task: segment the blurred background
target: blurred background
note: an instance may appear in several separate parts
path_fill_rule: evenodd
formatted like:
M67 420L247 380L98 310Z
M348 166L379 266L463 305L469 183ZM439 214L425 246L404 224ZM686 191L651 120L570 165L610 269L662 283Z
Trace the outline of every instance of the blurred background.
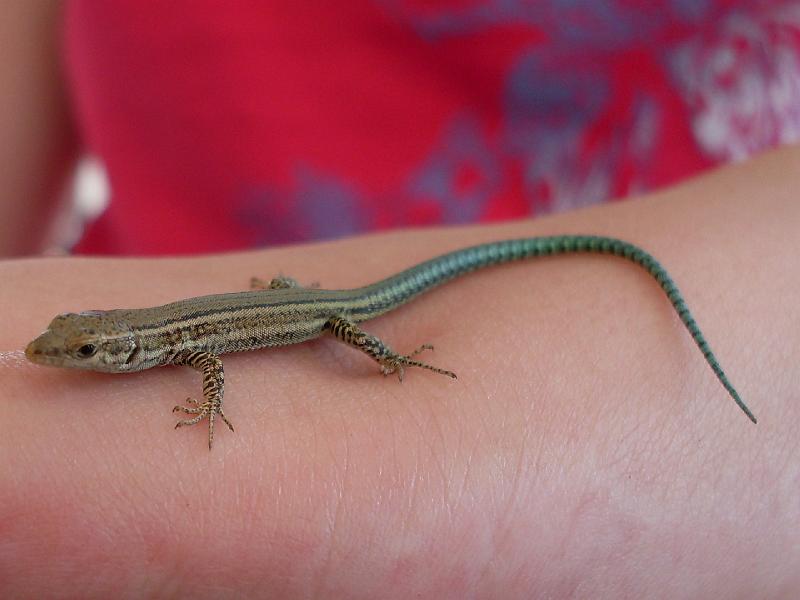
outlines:
M10 0L0 5L1 68L0 255L9 256L42 253L127 254L145 255L214 252L331 238L394 227L494 221L540 215L650 191L800 137L800 3L794 0L352 0L342 3L307 0L182 0L142 2L131 0Z

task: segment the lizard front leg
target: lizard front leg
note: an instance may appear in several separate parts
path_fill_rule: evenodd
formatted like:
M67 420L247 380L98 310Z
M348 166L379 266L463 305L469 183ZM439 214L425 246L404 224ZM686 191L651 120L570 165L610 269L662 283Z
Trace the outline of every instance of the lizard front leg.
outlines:
M413 359L413 357L425 350L433 350L433 346L429 344L422 345L409 355L400 355L392 350L378 338L361 330L353 323L342 317L333 317L327 321L322 330L331 332L337 339L346 343L351 346L360 350L375 360L380 366L381 373L388 375L396 372L400 381L402 381L405 367L419 367L454 378L457 376L452 372Z
M182 411L195 417L177 422L175 428L197 424L205 418L209 420L209 437L208 444L210 450L213 444L215 416L219 415L231 431L235 430L226 417L222 409L224 386L224 371L221 359L213 353L201 351L181 353L173 360L173 364L189 366L203 373L203 392L204 402L199 402L191 397L186 399L192 406L175 405L173 412Z
M257 277L252 277L250 281L250 290L256 290L278 289L297 288L303 287L299 282L292 278L281 275L278 275L268 282ZM305 287L314 288L318 288L320 283L312 283Z

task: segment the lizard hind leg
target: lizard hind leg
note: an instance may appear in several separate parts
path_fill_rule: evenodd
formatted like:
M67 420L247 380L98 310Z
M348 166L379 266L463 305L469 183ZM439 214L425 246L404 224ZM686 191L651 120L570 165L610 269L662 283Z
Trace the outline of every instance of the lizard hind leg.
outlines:
M401 355L392 350L378 338L361 330L353 323L342 317L333 317L327 321L323 329L330 332L337 339L363 352L372 358L379 364L381 373L385 375L397 373L399 380L403 380L405 368L410 367L422 368L456 379L455 373L414 359L415 356L426 350L433 350L433 346L429 344L424 344L408 355Z

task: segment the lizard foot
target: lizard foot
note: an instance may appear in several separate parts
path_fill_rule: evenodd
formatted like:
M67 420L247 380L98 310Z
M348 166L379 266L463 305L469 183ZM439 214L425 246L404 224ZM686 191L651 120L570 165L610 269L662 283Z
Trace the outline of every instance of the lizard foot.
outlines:
M402 383L404 375L404 371L406 367L417 367L427 369L440 374L456 379L458 377L451 371L439 368L413 359L413 357L426 350L434 350L433 346L429 344L424 344L408 355L400 355L393 352L379 358L380 368L381 373L385 376L397 372L398 378Z
M192 398L187 398L187 402L194 406L187 406L177 405L173 408L173 412L177 412L181 411L187 414L196 416L189 419L178 421L175 426L176 429L184 426L188 426L197 424L204 419L208 417L209 425L209 449L211 449L213 444L214 430L214 421L217 415L221 418L231 431L235 429L223 413L221 400L207 400L201 403Z

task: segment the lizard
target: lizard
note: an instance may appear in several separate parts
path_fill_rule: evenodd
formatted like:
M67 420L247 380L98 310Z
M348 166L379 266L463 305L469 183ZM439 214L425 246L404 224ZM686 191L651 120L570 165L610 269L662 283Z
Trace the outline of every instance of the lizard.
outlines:
M588 235L557 235L506 240L468 247L433 258L372 284L353 289L331 290L300 286L294 279L278 276L267 283L253 277L249 291L195 297L152 308L99 310L60 314L53 319L46 330L26 346L25 357L37 364L114 373L134 372L165 365L186 365L202 372L203 401L187 398L186 405L176 405L172 410L189 415L174 427L192 426L208 418L208 445L211 450L214 438L214 421L217 416L233 431L233 426L223 411L224 373L221 354L301 343L328 334L374 358L384 376L395 372L402 381L406 367L417 367L455 378L455 373L418 360L417 355L434 347L425 343L407 356L396 352L378 338L362 330L357 324L387 313L445 282L479 269L513 261L553 255L584 253L609 254L627 259L646 270L659 285L724 389L753 423L758 422L723 371L670 275L651 254L631 243L611 237Z

